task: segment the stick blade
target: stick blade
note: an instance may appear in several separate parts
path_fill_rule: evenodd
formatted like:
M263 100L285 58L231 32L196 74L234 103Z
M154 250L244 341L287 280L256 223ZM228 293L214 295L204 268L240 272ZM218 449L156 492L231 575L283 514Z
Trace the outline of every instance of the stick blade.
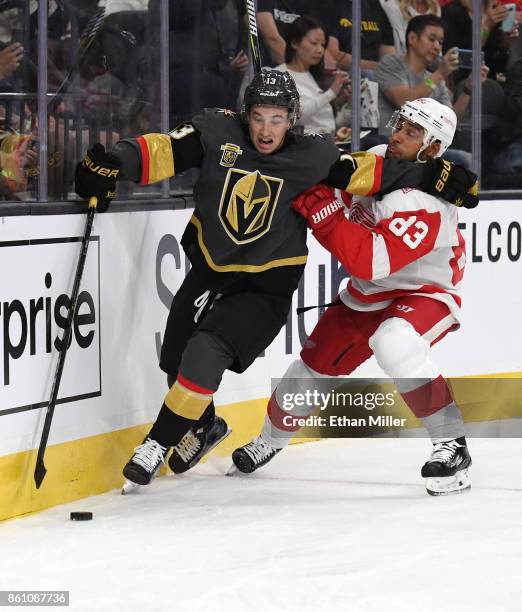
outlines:
M38 461L37 459L37 462L34 473L34 479L36 486L37 489L39 489L46 475L47 471L43 462L44 461Z

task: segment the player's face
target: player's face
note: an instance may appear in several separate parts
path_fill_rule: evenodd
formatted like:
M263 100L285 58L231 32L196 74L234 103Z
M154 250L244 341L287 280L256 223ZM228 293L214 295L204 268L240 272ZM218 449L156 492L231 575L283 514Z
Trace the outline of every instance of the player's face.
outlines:
M423 144L424 131L422 127L416 124L400 118L390 137L385 156L408 161L415 161L418 153Z
M326 43L324 31L320 28L310 30L298 43L292 43L292 45L295 50L295 57L303 67L307 69L312 66L319 64L324 54Z
M287 132L290 128L288 108L277 106L253 105L249 113L249 127L250 137L253 144L257 151L267 154L273 153L281 147Z
M410 34L410 47L425 63L428 66L437 60L442 51L444 36L444 32L442 28L437 26L427 26L418 37L415 33Z

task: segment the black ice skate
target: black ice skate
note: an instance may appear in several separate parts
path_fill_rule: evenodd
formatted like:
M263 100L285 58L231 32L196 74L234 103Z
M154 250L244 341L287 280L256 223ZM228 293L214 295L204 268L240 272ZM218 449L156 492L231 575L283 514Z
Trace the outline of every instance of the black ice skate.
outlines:
M127 480L122 489L122 493L127 493L131 491L139 485L148 485L153 480L162 464L164 463L168 448L161 445L156 441L147 437L142 444L134 449L134 454L126 465L123 470L123 474Z
M431 495L446 495L456 493L461 493L471 488L471 486L468 475L468 469L472 462L464 438L460 438L453 440L434 443L432 452L429 459L422 468L421 473L422 477L426 478L426 486L427 492Z
M211 423L194 430L189 430L177 445L173 447L173 450L168 462L170 468L175 474L180 474L195 466L198 462L216 446L231 433L225 420L218 416L216 416Z
M268 462L281 450L270 445L259 436L244 446L235 450L232 455L232 459L235 466L241 473L251 473Z

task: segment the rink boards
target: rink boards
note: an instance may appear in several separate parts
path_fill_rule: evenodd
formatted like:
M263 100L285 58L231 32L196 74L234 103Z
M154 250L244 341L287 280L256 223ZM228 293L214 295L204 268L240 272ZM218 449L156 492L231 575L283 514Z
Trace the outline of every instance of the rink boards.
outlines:
M34 463L49 394L84 224L84 215L28 216L3 217L0 238L0 351L2 358L0 405L0 520L114 488L121 484L121 468L160 408L166 388L165 376L156 365L169 303L189 268L180 245L181 234L191 214L191 210L161 210L149 212L123 212L96 216L81 289L80 300L49 441L46 464L49 471L40 491L35 489L33 479ZM460 331L450 335L433 350L433 357L447 376L516 375L522 371L520 318L522 291L519 281L522 246L519 201L486 201L475 211L462 211L460 228L466 240L468 260L463 293L463 322ZM235 431L219 451L224 455L257 432L262 421L272 378L279 377L296 356L320 314L316 308L297 318L294 307L327 303L346 282L346 274L318 244L309 239L310 256L302 285L295 295L291 318L268 350L243 376L227 373L215 401ZM356 373L362 377L382 375L372 359ZM494 416L484 413L473 420L489 420ZM521 416L511 409L510 416Z

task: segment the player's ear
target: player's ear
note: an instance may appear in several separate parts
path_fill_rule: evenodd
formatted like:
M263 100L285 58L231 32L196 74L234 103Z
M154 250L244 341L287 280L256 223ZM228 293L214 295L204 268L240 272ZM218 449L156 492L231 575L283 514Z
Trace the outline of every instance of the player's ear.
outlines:
M435 158L439 152L440 148L440 142L436 141L434 141L426 148L421 156L424 160L431 159Z

